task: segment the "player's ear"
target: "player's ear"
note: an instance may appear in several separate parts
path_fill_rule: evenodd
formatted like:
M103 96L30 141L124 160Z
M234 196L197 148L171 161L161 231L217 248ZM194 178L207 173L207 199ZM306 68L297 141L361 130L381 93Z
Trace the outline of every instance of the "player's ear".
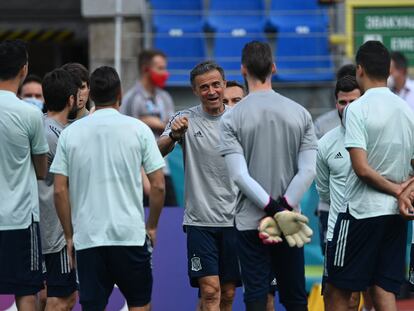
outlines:
M68 97L67 105L69 105L69 108L72 109L75 104L76 100L75 102L75 97L74 95L70 95L69 99Z
M122 102L122 90L120 87L117 95L116 98L116 100L119 106L121 106Z
M272 72L271 70L272 74L272 75L276 74L276 70L277 72L275 63L272 63Z
M244 78L247 74L247 70L246 67L242 64L241 65L241 74Z
M28 62L26 62L26 63L20 70L18 74L21 81L22 83L27 76L28 72Z
M194 95L198 97L198 95L199 95L197 91L196 86L192 85L192 90Z
M356 67L356 76L359 76L360 77L364 75L364 69L359 63Z

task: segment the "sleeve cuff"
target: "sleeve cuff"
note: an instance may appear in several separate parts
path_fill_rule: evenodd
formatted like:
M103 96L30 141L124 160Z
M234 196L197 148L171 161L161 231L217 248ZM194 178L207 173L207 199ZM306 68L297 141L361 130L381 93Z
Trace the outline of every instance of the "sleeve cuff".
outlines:
M50 168L50 172L54 174L57 174L62 175L68 177L68 173L58 169L54 169Z
M31 153L33 155L38 155L45 154L49 152L49 147L46 143L46 145L44 145L38 148L32 150Z
M360 143L354 142L345 142L345 145L344 143L345 148L360 148L366 150L366 146Z
M153 166L147 170L144 166L144 170L147 175L148 174L155 172L155 171L160 169L164 167L165 167L165 163L161 163L158 165Z

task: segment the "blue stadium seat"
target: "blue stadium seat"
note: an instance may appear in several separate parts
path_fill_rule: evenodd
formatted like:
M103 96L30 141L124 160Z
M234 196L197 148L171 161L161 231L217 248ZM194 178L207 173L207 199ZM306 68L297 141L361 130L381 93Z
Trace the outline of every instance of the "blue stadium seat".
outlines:
M279 81L328 81L334 79L334 68L332 58L329 49L328 37L326 30L312 31L312 28L307 26L287 25L285 26L280 26L276 40L276 60L277 74L274 78Z
M171 75L167 82L167 85L172 86L189 86L189 74L192 68L198 63L206 59L206 51L204 34L199 32L199 28L195 27L196 28L176 29L173 28L167 31L158 31L154 33L154 47L163 51L167 55L168 61L168 69Z
M153 27L155 31L167 31L172 28L189 27L203 29L205 24L203 16L203 0L150 0L151 6L152 7Z
M214 50L213 55L216 62L221 66L222 66L225 72L226 80L231 80L242 81L243 79L240 72L241 58L242 49L247 42L254 40L261 41L265 41L265 37L261 29L232 29L234 30L220 31L220 33L216 33L214 41Z
M276 62L278 73L275 78L280 81L323 81L333 79L334 68L329 48L328 32L327 32L329 20L326 8L319 5L318 0L272 0L267 28L277 32L275 52L276 50Z
M327 27L329 21L327 9L319 4L317 0L272 0L269 14L268 27L269 29L279 31L279 27L286 25L305 25L309 27L316 28Z
M236 28L259 29L263 30L266 24L264 9L265 9L264 0L210 0L209 13L208 11L207 23L208 29L212 31L230 30Z

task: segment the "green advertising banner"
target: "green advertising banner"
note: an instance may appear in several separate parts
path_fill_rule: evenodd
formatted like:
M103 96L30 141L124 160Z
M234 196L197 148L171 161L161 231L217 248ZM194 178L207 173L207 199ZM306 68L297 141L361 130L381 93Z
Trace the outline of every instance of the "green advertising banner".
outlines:
M414 67L414 0L412 7L403 6L401 7L354 7L353 14L353 29L354 31L353 50L356 51L360 45L369 40L378 40L384 43L389 50L395 51L399 51L405 54L409 61L410 67Z

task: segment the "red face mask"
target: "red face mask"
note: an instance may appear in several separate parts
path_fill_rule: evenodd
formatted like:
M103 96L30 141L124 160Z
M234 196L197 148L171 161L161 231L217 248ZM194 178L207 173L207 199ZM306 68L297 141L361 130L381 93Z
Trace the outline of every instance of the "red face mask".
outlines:
M152 70L149 70L150 78L152 83L156 86L160 88L164 88L167 80L169 76L169 74L168 72L162 73L158 73Z

